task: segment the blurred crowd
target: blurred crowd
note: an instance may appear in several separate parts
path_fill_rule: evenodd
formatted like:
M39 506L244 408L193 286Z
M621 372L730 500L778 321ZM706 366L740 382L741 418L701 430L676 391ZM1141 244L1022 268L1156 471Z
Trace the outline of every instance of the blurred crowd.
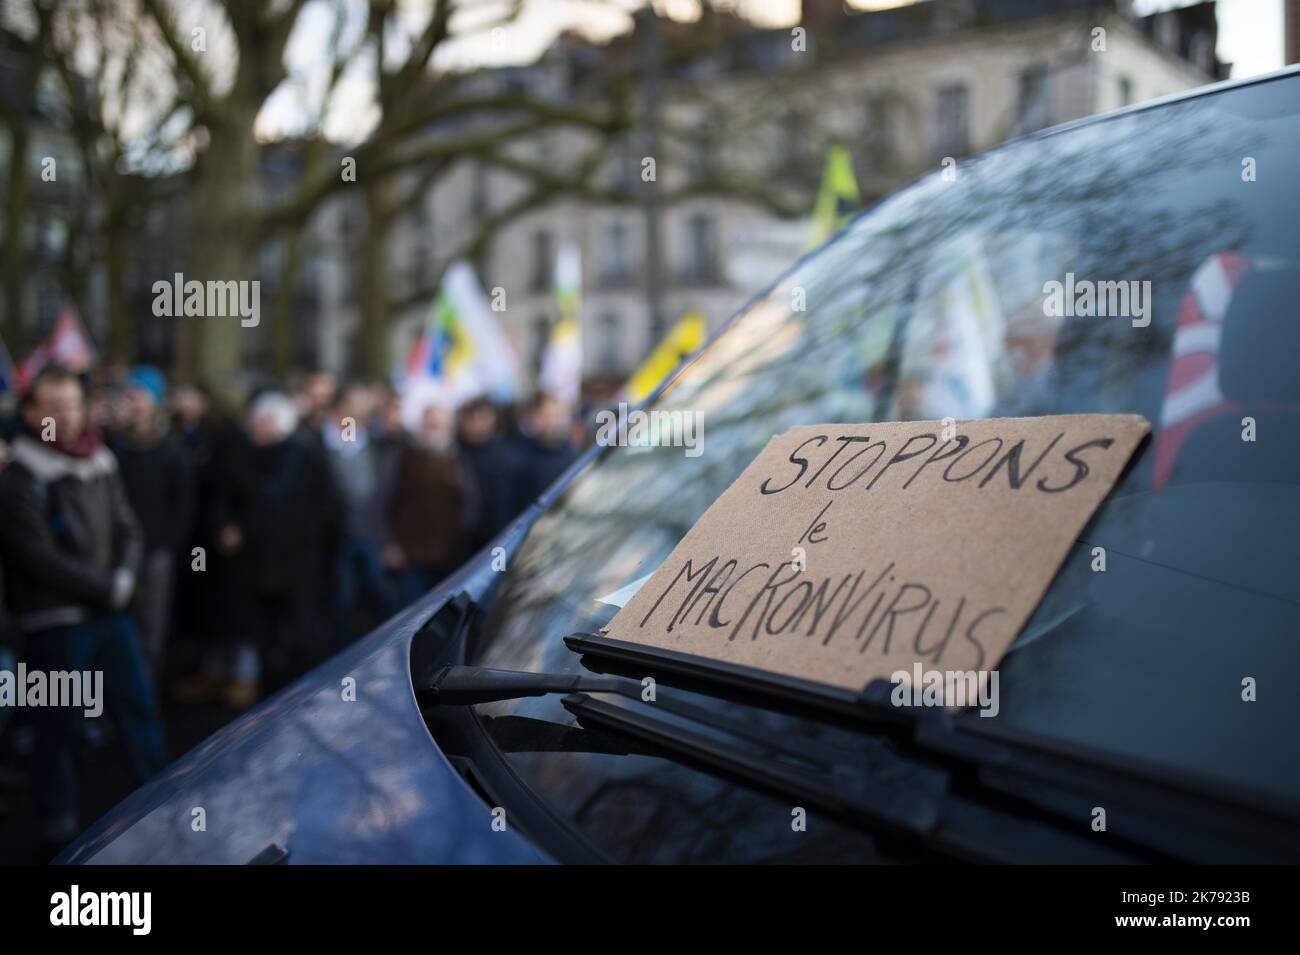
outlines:
M227 408L202 386L171 385L157 368L143 366L83 376L47 365L0 420L0 668L22 659L29 670L103 670L106 706L136 779L144 779L161 769L163 754L159 701L224 704L240 710L289 682L427 591L486 544L575 460L583 434L573 408L545 393L518 409L481 398L454 408L431 396L413 407L387 384L339 380L324 371L253 389L236 408ZM45 845L60 846L79 831L73 755L77 745L98 731L73 708L0 711L0 734L29 738L31 781Z

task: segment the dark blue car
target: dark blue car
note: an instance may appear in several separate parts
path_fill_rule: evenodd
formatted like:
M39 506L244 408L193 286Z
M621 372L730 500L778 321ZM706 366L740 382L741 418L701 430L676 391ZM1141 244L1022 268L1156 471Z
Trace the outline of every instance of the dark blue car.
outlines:
M491 547L397 618L206 741L103 818L60 858L66 862L510 863L514 862L1247 861L1300 860L1300 777L1292 683L1300 661L1300 71L1217 87L1034 135L932 175L874 207L737 315L649 404L703 415L704 454L673 446L593 448ZM637 661L603 655L591 639L773 435L803 423L993 417L1088 412L1143 413L1154 427L1001 664L1001 714L989 721L963 715L910 720L872 703L824 712L797 696L767 693L722 670L665 669L655 705L622 691L641 676ZM1044 305L1047 288L1068 281L1136 283L1150 298L1123 316L1060 315Z

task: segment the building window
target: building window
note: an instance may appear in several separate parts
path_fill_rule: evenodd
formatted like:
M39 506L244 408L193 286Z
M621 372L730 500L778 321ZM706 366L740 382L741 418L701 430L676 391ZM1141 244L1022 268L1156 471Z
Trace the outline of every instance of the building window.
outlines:
M531 289L535 292L542 292L550 290L553 281L554 257L552 237L550 231L546 229L539 229L532 236L533 260L531 279Z
M338 221L340 234L354 236L358 233L359 219L356 203L346 199L341 203Z
M489 212L489 202L487 184L487 168L482 162L474 164L472 172L472 181L470 199L470 217L474 219L480 219Z
M1048 93L1048 75L1046 69L1040 66L1035 66L1021 73L1019 80L1017 132L1028 133L1047 127L1051 123Z
M697 124L692 138L690 162L692 175L698 182L708 182L715 176L715 157L717 117L706 117Z
M45 222L42 231L42 242L43 250L47 258L52 261L62 256L67 245L68 235L68 227L65 221L57 214L52 214Z
M628 230L626 224L619 219L608 224L605 235L605 248L603 254L603 272L602 279L604 284L615 286L627 284L631 277L631 265L628 247Z
M622 334L620 317L611 311L601 315L598 324L598 340L596 353L599 363L599 368L602 373L613 375L622 372L621 340Z
M782 178L795 183L800 183L807 179L815 167L810 162L810 144L812 133L808 117L801 112L788 112L780 119L780 132L782 136L777 154L777 174Z
M305 278L308 294L319 301L324 299L329 267L326 256L318 246L307 252L307 264L305 270Z
M539 378L550 333L550 320L547 315L542 314L535 317L532 324L532 368L534 378Z
M891 162L894 140L891 102L886 94L879 94L869 97L864 112L864 126L862 136L862 169L881 171L888 168Z
M1126 76L1121 76L1118 81L1118 88L1119 106L1124 107L1130 105L1133 101L1133 83L1131 78Z
M686 280L695 283L708 283L715 279L717 272L715 252L714 220L708 213L698 212L691 215L687 222L687 240L686 244L687 256L683 271Z
M535 160L539 169L548 170L553 169L558 161L556 144L552 136L543 132L538 134L534 144L535 154Z
M1170 11L1157 15L1155 23L1155 34L1157 42L1166 49L1175 53L1179 52L1180 39L1179 18L1176 12Z
M422 197L415 204L412 215L412 226L414 233L410 264L413 275L417 275L427 268L434 255L433 243L434 235L424 198Z
M1188 48L1188 57L1199 69L1211 75L1216 75L1215 48L1215 41L1213 36L1208 30L1198 30L1192 35Z
M37 301L36 327L40 330L52 329L56 323L63 299L59 288L49 284L42 284L38 292Z
M612 149L612 161L608 169L608 183L612 191L622 194L629 193L632 189L639 167L633 152L631 138L626 134L619 134Z
M936 151L940 157L956 157L965 155L969 150L968 127L968 90L964 84L957 83L944 86L938 90Z

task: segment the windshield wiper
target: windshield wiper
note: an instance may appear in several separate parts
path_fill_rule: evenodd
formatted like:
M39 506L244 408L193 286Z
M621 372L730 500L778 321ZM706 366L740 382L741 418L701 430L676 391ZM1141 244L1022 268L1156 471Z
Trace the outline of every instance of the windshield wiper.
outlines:
M1300 821L1289 807L1241 796L1171 770L1132 765L1095 750L992 725L972 715L954 717L943 709L895 707L890 700L892 684L880 679L868 685L860 693L672 651L647 648L595 634L573 633L564 639L569 648L581 654L584 666L600 672L657 674L667 684L809 718L889 733L910 753L948 767L972 787L1026 802L1040 811L1086 826L1095 807L1108 807L1110 839L1120 838L1168 857L1194 860L1217 859L1258 862L1300 858Z
M585 728L600 728L650 745L653 750L695 764L709 772L822 811L858 827L912 841L942 855L989 862L1073 860L1106 863L1141 861L1150 858L1063 833L1060 829L951 795L946 771L902 757L877 740L853 748L768 731L761 721L733 718L679 698L659 687L651 700L644 698L641 681L621 676L522 672L463 666L445 666L418 695L424 707L461 706L566 692L563 704ZM626 706L592 697L607 694L630 702Z
M1058 827L985 806L949 792L947 773L880 750L873 754L841 752L838 762L823 763L799 741L799 750L736 744L647 714L648 707L623 707L579 693L564 698L563 705L584 725L619 731L665 750L716 775L720 775L885 836L909 842L926 851L969 861L1008 863L1061 862L1108 864L1150 861L1151 856L1064 831Z
M1045 827L984 806L994 794L1012 803L1007 810L1052 819L1055 827L1079 826L1087 833L1092 807L1107 806L1111 818L1104 861L1225 858L1264 862L1300 856L1300 839L1292 823L1280 830L1275 814L1254 812L1229 797L1108 761L1095 752L992 727L936 709L897 708L890 703L888 682L876 681L859 694L838 690L820 699L820 686L778 678L777 691L764 695L764 675L695 659L670 665L638 658L634 669L669 674L648 700L641 678L611 673L537 673L452 665L440 667L417 695L422 707L457 706L566 693L565 706L583 721L633 736L769 791L778 791L871 826L930 839L943 798L914 779L902 786L897 775L883 791L863 781L880 770L876 753L768 732L761 721L731 718L677 697L672 686L725 700L884 732L898 742L907 756L892 753L892 771L922 768L941 773L973 798L961 801L959 816L994 813L999 840L1009 838L1002 830L1012 824L1042 840ZM992 859L997 853L978 827L961 838L972 854ZM1090 858L1099 840L1067 837L1071 853ZM590 653L595 635L574 634L565 641ZM594 699L589 694L614 695L638 705L629 708ZM698 732L701 727L749 744L743 748ZM695 729L645 714L654 710L691 723ZM1011 844L1027 849L1019 858L1045 858L1013 839Z

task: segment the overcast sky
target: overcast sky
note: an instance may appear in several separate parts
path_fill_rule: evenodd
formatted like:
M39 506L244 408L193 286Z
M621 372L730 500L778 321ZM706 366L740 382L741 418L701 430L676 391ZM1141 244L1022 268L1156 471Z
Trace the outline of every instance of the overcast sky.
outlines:
M562 29L575 28L596 39L626 30L631 12L645 0L525 0L522 14L509 28L456 38L440 49L434 64L442 69L532 62ZM1218 0L1219 57L1233 64L1232 77L1241 78L1275 70L1283 66L1283 0ZM259 118L259 135L268 138L302 133L303 113L299 96L323 80L327 72L319 54L333 27L326 5L308 4L290 43L286 56L299 84L286 84L267 105ZM344 142L362 138L377 119L370 88L371 67L360 61L336 93L325 127L326 135ZM800 0L732 0L736 9L755 22L769 26L788 26L798 22ZM695 0L654 0L663 14L689 20L699 11ZM1189 0L1135 0L1135 9L1142 15L1186 5ZM422 4L417 0L397 7L410 17L409 32L418 31L426 14ZM850 5L863 9L897 6L910 0L850 0ZM363 17L351 25L358 39L364 28ZM727 7L727 0L715 0L715 8ZM480 0L490 8L493 0Z
M1233 76L1238 78L1275 70L1283 66L1283 0L1218 0L1219 57L1235 64ZM464 52L474 59L498 60L539 52L563 25L581 26L598 34L617 31L627 22L612 6L630 9L640 5L636 0L615 0L614 4L579 0L550 0L531 4L523 22L512 33L507 44L499 41L494 51L483 44L468 45ZM733 0L740 10L753 21L773 26L793 25L798 19L801 0ZM662 12L685 19L693 18L699 8L694 0L656 0L656 5ZM1135 10L1142 15L1192 4L1199 0L1134 0ZM862 9L901 6L909 0L849 0L850 6ZM726 0L714 0L718 9L727 5Z

